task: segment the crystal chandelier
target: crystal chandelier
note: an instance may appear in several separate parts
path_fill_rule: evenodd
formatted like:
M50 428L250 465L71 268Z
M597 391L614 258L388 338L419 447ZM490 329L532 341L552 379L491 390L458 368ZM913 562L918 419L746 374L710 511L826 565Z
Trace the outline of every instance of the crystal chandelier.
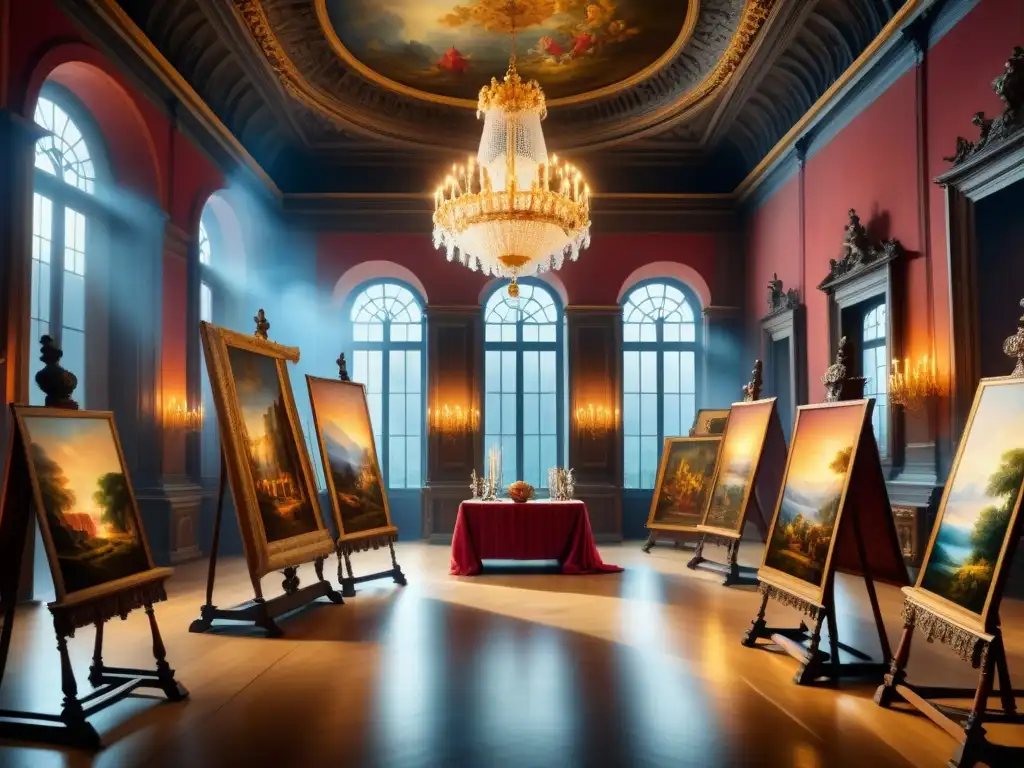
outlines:
M491 84L480 89L477 116L485 121L477 157L470 157L466 166L455 166L434 195L434 247L446 249L448 261L457 260L471 269L511 280L508 294L518 297L518 277L561 267L566 256L574 260L590 242L590 191L578 169L548 154L540 122L547 116L544 92L535 80L524 82L516 70L515 37L515 17L519 10L514 0L505 7L511 21L512 53L507 71L501 83L492 77Z

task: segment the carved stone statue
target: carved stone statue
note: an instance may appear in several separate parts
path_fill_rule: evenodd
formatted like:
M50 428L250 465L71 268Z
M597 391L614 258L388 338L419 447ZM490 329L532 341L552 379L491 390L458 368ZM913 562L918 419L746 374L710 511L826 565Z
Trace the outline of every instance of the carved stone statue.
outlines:
M829 366L821 380L826 388L826 395L825 402L836 402L846 400L858 399L863 396L865 377L854 377L849 375L850 371L846 363L853 358L853 343L845 336L840 340L835 362Z
M71 398L78 382L76 376L62 367L60 363L63 352L49 335L45 335L40 338L41 350L40 360L44 363L44 367L35 375L35 380L40 389L45 393L45 406L73 410L78 410L78 403Z
M339 370L338 376L340 381L346 382L351 381L347 369L347 365L344 353L341 353L338 359L336 360Z
M777 273L773 273L773 277L768 283L768 306L770 312L777 310L781 304L783 293L783 282L778 279Z
M1005 354L1015 361L1015 367L1010 375L1014 377L1024 377L1024 315L1019 320L1018 328L1015 334L1007 338L1004 342L1003 349ZM1024 309L1024 300L1021 300L1020 305Z
M862 263L868 256L870 248L866 228L861 224L860 219L855 210L851 208L848 213L849 221L844 230L844 234L840 257L840 261L854 265Z
M762 376L762 360L756 360L752 372L752 377L748 384L743 387L744 401L749 402L760 399L763 381Z
M1001 141L1017 131L1024 129L1024 47L1015 46L1011 55L1004 65L1004 72L992 81L992 89L1002 100L1004 107L1003 113L995 118L987 119L984 112L976 112L971 123L979 129L979 139L973 143L962 137L957 137L955 155L943 159L957 166L990 144Z
M256 329L254 335L265 340L268 339L268 333L270 328L270 324L266 317L264 310L261 307L253 319L256 325Z
M832 282L838 278L884 259L897 256L902 252L902 247L898 240L892 239L883 241L876 246L869 242L867 230L853 208L848 211L849 220L844 230L840 259L829 259L829 274L818 286L819 290L826 290Z

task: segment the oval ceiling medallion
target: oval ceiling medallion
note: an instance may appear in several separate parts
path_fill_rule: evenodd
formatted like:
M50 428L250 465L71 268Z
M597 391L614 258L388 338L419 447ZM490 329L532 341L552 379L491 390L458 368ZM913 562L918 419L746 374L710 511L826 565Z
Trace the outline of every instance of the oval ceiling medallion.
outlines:
M476 109L479 90L493 77L502 78L511 54L506 0L316 0L319 19L325 34L339 56L369 80L400 93L430 101ZM517 29L517 66L522 77L540 81L551 107L605 96L643 80L671 61L692 34L698 18L699 0L518 0Z

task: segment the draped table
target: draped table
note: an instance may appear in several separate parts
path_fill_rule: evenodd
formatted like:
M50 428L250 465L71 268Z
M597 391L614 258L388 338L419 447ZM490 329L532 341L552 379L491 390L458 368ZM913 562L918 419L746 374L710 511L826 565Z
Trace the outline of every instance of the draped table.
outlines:
M479 575L484 559L509 560L559 560L563 574L576 574L620 572L622 567L603 563L594 541L586 505L581 501L555 501L542 500L523 503L500 501L465 501L460 504L452 541L450 574L461 576Z

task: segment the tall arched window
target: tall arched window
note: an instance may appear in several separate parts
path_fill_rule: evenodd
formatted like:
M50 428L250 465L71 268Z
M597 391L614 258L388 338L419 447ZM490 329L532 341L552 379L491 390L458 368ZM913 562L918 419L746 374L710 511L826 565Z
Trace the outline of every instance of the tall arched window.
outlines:
M215 407L204 355L199 345L201 401L204 415L200 444L200 466L201 476L210 478L219 476L220 468L220 450ZM214 323L214 298L217 275L214 268L214 250L207 226L207 220L210 216L206 214L200 222L198 236L198 244L199 304L198 313L200 321Z
M629 488L653 488L664 437L687 435L696 415L697 390L701 326L697 321L699 305L693 293L680 283L654 280L640 283L627 294L623 307L623 391L624 487Z
M49 88L38 100L33 119L47 133L36 142L32 230L30 341L34 346L42 335L49 334L64 351L62 364L77 375L79 384L75 396L82 405L86 406L87 380L86 336L87 332L87 265L94 251L90 217L97 207L92 197L95 190L96 168L90 146L82 126L68 115L69 106L57 102L60 94ZM30 372L30 404L42 405L45 395L31 384L42 364L38 362Z
M552 293L539 282L527 281L519 283L520 295L517 301L508 296L506 286L500 286L489 297L484 310L485 334L485 452L494 446L501 446L504 479L507 483L520 478L538 488L547 488L547 470L559 464L560 448L563 444L563 395L562 354L563 331L560 308Z
M886 456L888 444L888 396L887 392L888 378L887 323L887 306L881 296L873 305L865 308L862 339L863 351L863 374L866 378L864 396L876 398L872 414L872 418L875 435L882 457Z
M353 361L351 378L365 385L375 440L385 482L389 488L416 488L422 485L423 461L425 356L424 351L424 318L421 301L407 286L396 281L385 281L368 285L356 294L351 306Z

